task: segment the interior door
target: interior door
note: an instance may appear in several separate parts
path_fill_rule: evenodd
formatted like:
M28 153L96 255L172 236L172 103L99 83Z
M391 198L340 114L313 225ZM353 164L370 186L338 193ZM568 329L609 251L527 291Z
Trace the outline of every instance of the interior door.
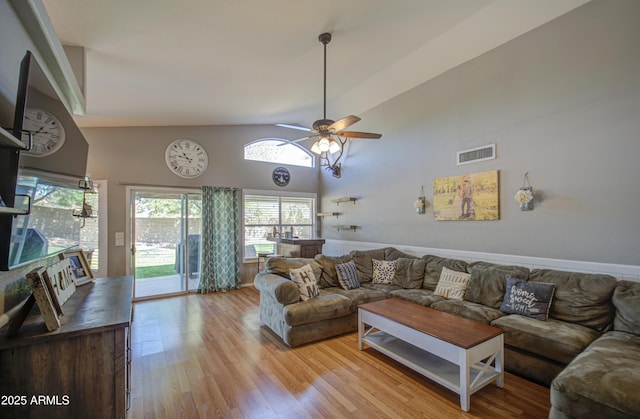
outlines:
M131 271L134 276L134 299L142 299L184 293L198 288L200 273L201 207L201 195L193 192L144 188L146 189L132 189L130 193L131 213Z

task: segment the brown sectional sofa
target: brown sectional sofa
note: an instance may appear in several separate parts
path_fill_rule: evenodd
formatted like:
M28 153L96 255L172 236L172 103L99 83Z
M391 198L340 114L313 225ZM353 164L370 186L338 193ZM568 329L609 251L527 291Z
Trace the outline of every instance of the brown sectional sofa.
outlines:
M386 298L399 298L501 328L505 333L505 369L551 387L552 409L550 415L555 418L589 417L590 412L598 412L598 417L631 417L640 415L640 283L621 281L607 275L570 272L501 265L479 261L470 263L465 261L428 255L419 258L390 247L366 251L355 251L340 257L318 255L313 259L269 258L266 263L266 271L257 274L254 283L260 294L260 320L292 347L357 330L357 305ZM547 322L519 315L502 313L499 309L504 297L506 275L534 282L554 283L555 290ZM443 267L472 274L463 301L449 300L434 294ZM289 279L289 269L298 268L310 263L320 286L320 297L301 302L297 285ZM361 284L359 289L343 290L338 283L335 265L350 260L355 262ZM397 261L394 283L385 285L372 283L372 259ZM628 368L623 387L611 382L606 386L598 386L596 382L584 383L585 368L592 371L591 379L608 374L617 377L610 369ZM616 360L606 361L607 353ZM598 372L599 367L608 370Z

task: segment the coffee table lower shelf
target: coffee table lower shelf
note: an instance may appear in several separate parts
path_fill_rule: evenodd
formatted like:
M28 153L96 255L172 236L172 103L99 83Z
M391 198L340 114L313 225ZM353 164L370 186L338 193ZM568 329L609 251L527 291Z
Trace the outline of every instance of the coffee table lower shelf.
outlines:
M375 314L360 310L358 349L363 350L365 344L460 395L461 410L468 411L470 407L470 396L493 381L502 389L504 381L502 365L503 337L499 335L468 349L461 348L394 322ZM421 346L416 346L410 341Z
M367 336L363 341L373 348L389 357L453 391L460 394L460 367L455 364L430 353L384 332L379 331ZM481 378L474 386L479 389L492 382L499 373L495 373ZM470 370L470 381L474 383L478 376L484 375L482 371L477 369Z

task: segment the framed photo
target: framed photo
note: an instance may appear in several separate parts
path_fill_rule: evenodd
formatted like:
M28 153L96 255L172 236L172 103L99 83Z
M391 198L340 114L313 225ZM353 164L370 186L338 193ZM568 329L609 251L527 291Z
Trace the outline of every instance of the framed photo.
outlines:
M70 266L74 281L77 286L85 284L93 280L93 275L84 253L81 249L80 250L72 251L65 252L59 255L60 259L68 259L70 263Z
M434 197L433 210L435 220L444 221L490 221L499 219L499 195L498 170L488 171L434 179Z

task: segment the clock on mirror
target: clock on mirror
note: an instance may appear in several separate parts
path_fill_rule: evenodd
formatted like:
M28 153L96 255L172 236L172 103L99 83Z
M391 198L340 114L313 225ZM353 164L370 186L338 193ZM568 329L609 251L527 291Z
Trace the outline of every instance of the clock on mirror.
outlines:
M50 112L35 108L26 108L22 129L22 140L25 144L29 144L29 136L31 135L32 142L30 150L25 152L25 154L37 157L44 157L52 154L59 150L63 145L65 141L65 131L63 126L57 118Z

